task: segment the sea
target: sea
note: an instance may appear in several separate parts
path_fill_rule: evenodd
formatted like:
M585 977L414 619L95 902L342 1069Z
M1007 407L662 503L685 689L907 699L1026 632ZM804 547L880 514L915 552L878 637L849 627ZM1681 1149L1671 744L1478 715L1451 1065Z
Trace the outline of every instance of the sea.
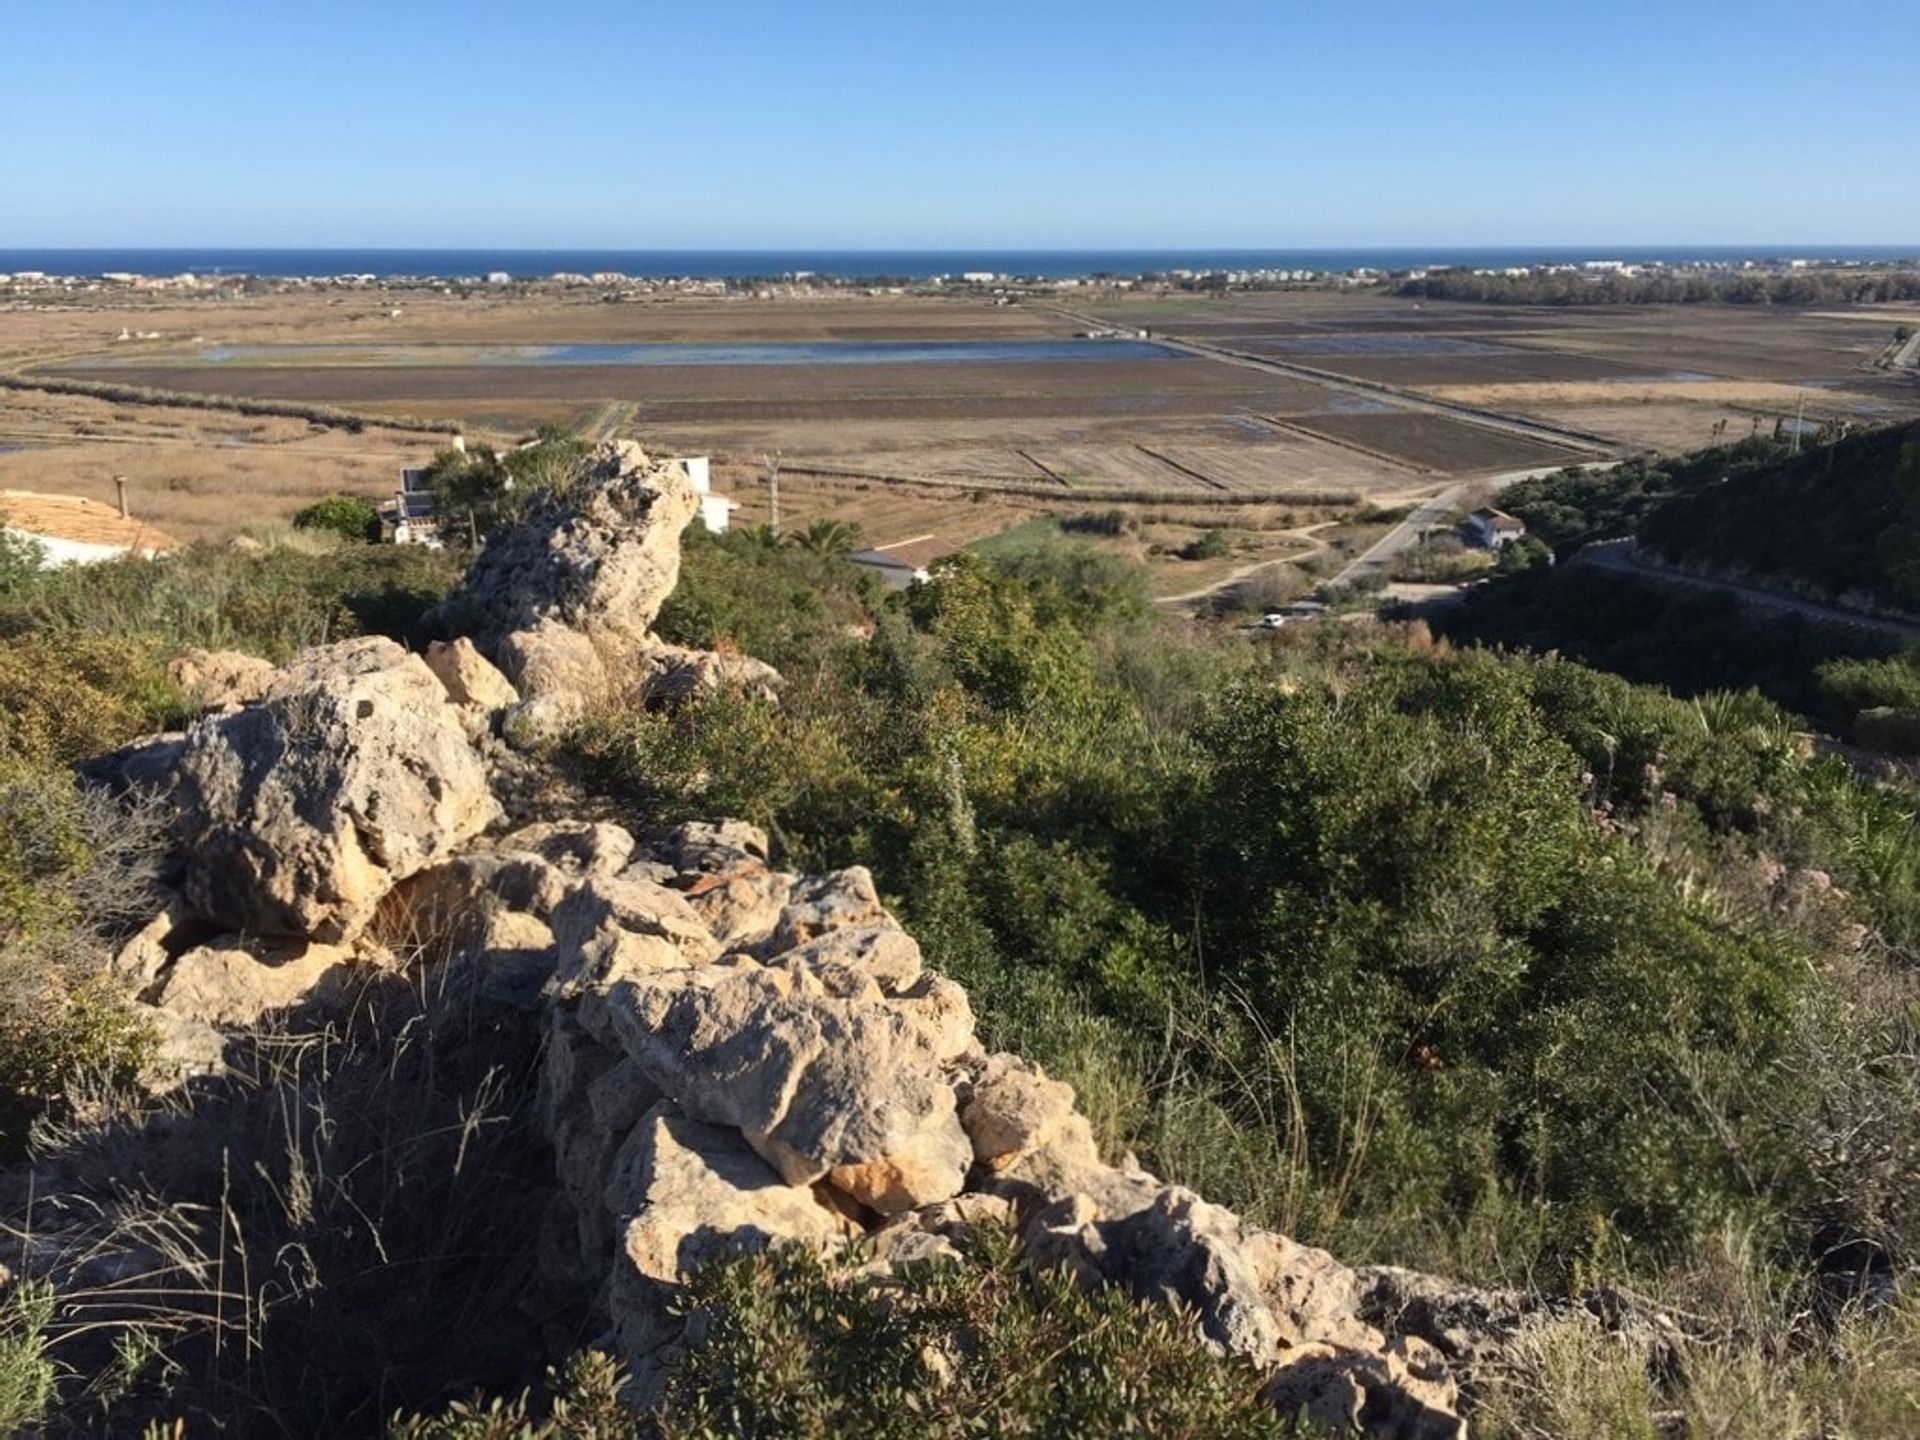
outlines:
M227 274L285 278L366 275L397 279L481 277L501 271L517 279L610 272L637 278L741 279L774 278L806 273L839 279L916 280L978 272L1047 280L1179 271L1294 270L1342 273L1365 269L1389 272L1436 266L1494 268L1593 261L1675 265L1800 260L1864 263L1920 262L1920 243L1887 245L1557 246L1237 249L920 250L416 249L386 248L0 248L0 274L27 271L82 276L124 272L144 275Z

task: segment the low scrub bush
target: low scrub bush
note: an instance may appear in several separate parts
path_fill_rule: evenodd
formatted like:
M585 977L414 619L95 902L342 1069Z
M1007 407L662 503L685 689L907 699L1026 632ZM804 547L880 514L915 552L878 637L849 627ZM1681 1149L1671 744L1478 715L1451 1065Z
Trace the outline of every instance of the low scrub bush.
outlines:
M791 1436L859 1435L877 1440L932 1440L981 1435L1052 1437L1151 1435L1176 1440L1231 1440L1294 1434L1294 1428L1256 1398L1260 1374L1206 1352L1189 1319L1170 1307L1144 1303L1113 1289L1087 1290L1065 1271L1034 1271L1017 1258L1007 1237L988 1235L973 1243L968 1262L916 1266L885 1287L852 1279L849 1266L790 1247L722 1262L696 1276L686 1303L706 1316L706 1339L678 1365L655 1423L662 1440L763 1440Z

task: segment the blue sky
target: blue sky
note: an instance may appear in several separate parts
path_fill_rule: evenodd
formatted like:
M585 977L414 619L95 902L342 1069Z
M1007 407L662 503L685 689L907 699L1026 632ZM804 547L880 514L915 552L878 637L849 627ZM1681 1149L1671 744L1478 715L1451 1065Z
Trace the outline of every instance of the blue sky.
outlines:
M1242 246L1920 241L1920 157L1913 111L1920 0L1664 0L1340 4L1202 0L1182 5L818 0L387 3L5 3L0 19L0 245L446 245L632 247Z

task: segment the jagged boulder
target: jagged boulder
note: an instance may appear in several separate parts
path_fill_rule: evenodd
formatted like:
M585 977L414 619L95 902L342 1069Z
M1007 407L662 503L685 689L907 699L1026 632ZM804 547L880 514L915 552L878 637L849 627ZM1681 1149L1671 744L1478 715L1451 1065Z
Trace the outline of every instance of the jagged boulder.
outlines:
M972 1156L934 1040L910 1017L893 1009L870 979L850 993L833 994L803 966L763 967L743 958L733 966L643 974L614 985L607 1008L611 1035L647 1079L697 1119L732 1126L792 1185L825 1180L855 1200L887 1215L952 1196L961 1191Z
M255 702L265 695L276 670L270 661L237 651L190 648L170 662L167 668L170 679L191 700L206 711Z
M470 635L516 686L523 700L507 718L508 735L526 742L551 737L585 707L636 681L641 658L649 648L649 627L679 577L680 535L697 510L698 497L683 466L652 459L635 443L616 440L596 449L565 492L548 499L527 520L488 546L475 561L462 586L436 614L443 628Z
M445 700L441 684L421 661L390 641L376 638L306 651L274 679L267 702L236 713L204 719L190 731L179 759L175 796L185 859L185 893L198 913L227 928L250 934L340 942L359 932L391 886L477 836L498 814L481 761Z
M177 1019L228 1029L251 1026L266 1015L304 1005L336 1005L348 999L352 967L365 959L350 948L300 940L278 940L225 936L191 949L174 960L158 984L156 1006Z
M692 1121L671 1103L660 1103L641 1120L613 1162L607 1190L608 1207L627 1218L619 1239L620 1259L610 1285L616 1337L633 1370L635 1397L643 1403L655 1397L657 1384L684 1331L670 1309L670 1300L694 1268L727 1252L763 1249L777 1241L829 1248L859 1233L859 1227L810 1187L789 1185L731 1129Z

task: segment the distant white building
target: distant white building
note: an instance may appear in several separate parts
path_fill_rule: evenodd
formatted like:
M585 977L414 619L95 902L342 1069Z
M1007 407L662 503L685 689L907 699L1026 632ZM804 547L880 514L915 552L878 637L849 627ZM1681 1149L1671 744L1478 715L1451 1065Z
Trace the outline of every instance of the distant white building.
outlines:
M380 507L383 532L396 544L421 546L434 549L443 548L437 512L437 499L428 483L424 468L410 467L401 470L401 484L393 500Z
M847 561L878 576L887 589L904 590L930 579L941 563L960 549L929 534L889 544L851 552L844 557Z
M508 285L513 281L510 272L500 271L489 272L486 278L488 285Z
M1484 549L1502 550L1519 541L1526 533L1525 523L1516 517L1492 507L1483 507L1472 512L1463 523L1462 528L1469 542Z
M700 518L705 529L714 534L726 533L730 528L732 512L739 508L738 503L712 491L709 456L679 457L677 461L684 469L700 499Z

